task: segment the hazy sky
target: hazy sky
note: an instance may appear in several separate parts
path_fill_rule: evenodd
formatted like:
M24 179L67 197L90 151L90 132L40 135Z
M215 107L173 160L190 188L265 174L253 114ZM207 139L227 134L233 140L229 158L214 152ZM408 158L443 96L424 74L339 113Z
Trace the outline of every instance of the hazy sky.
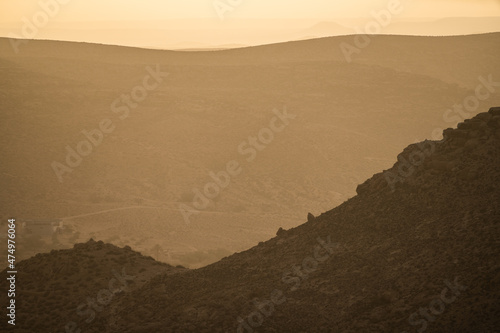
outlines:
M138 20L184 18L217 18L214 7L214 0L63 0L67 3L53 20L58 21L120 20ZM391 0L240 0L216 0L223 3L239 3L231 14L231 18L296 18L333 19L339 17L367 17L371 10L382 8ZM500 16L500 0L401 0L407 8L401 17L439 17L462 16ZM40 8L38 2L44 2L48 3L57 0L0 0L0 22L18 22L24 16L30 16Z
M172 49L219 47L231 47L245 45L257 45L309 38L356 33L369 22L374 20L370 13L388 9L393 2L400 3L402 10L390 18L391 23L427 18L434 19L449 17L500 17L500 0L0 0L0 36L22 39L47 39ZM392 24L379 33L430 35L467 34L500 31L499 21L479 19L480 23L460 20L450 24L457 26L442 30L421 22L412 28L406 28ZM339 23L341 31L326 29L317 23L327 21ZM323 31L308 30L319 25Z

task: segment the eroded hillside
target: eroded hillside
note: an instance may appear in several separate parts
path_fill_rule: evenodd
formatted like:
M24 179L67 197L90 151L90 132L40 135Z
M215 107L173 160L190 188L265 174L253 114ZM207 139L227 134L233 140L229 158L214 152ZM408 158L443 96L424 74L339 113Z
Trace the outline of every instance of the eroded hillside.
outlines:
M500 162L500 109L496 108L459 124L457 129L446 129L442 141L426 141L407 147L398 157L398 162L391 168L374 176L358 187L358 195L339 206L295 228L279 231L277 236L250 249L227 257L212 265L196 270L178 270L156 263L129 250L92 242L67 250L41 255L19 264L26 271L44 266L51 271L62 256L70 268L85 257L96 258L96 254L106 250L100 262L118 263L113 253L123 256L121 264L131 263L136 271L141 266L131 261L139 260L147 272L154 272L144 284L121 294L88 325L89 332L332 332L489 332L494 332L499 326L499 249L497 245L500 210L499 166ZM38 286L35 276L27 274L20 286L19 313L29 313L30 304L50 303L45 309L50 320L42 321L40 316L33 316L29 322L20 319L18 328L37 327L60 331L66 321L66 296L50 297L51 291ZM83 278L70 269L57 275L58 293L71 292L71 281ZM80 295L85 291L93 294L93 288L74 287ZM87 285L100 285L100 278L89 278ZM87 259L90 270L100 268Z

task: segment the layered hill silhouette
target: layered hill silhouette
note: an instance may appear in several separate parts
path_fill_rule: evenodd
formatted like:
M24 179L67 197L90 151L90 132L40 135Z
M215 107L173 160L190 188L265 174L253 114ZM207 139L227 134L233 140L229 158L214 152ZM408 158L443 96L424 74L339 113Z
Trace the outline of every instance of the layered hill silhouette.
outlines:
M181 267L173 267L167 264L158 262L152 258L143 256L129 247L119 248L113 245L91 239L87 243L75 244L72 249L60 250L54 250L45 254L39 254L16 265L18 279L16 283L18 287L15 299L17 303L16 331L23 332L46 332L57 331L64 332L66 325L85 331L89 325L99 317L105 305L120 297L125 293L138 288L154 276L160 274L174 274L186 270ZM1 284L3 289L8 290L7 280L3 279ZM2 321L1 327L5 329L7 324ZM4 269L2 275L9 276Z
M159 49L177 50L182 49L215 49L240 47L242 45L259 45L314 38L357 34L366 31L366 26L375 23L375 17L362 17L360 18L336 18L331 21L302 20L252 19L225 20L222 26L218 20L209 19L148 21L92 22L91 27L85 22L53 22L37 32L36 39L43 40L83 41L101 44L113 44ZM500 21L498 17L451 17L440 19L405 20L394 16L379 31L383 34L430 36L462 35L499 32ZM22 25L13 23L0 23L0 36L12 36L13 33L22 36L21 29ZM378 21L386 21L383 16Z
M500 24L500 18L496 17L466 18L457 18L451 17L442 19L411 22L412 21L400 21L396 20L380 30L385 34L404 35L435 36L445 36L475 34L498 32ZM352 20L352 22L348 22L341 25L337 22L321 22L308 29L304 30L303 33L310 36L321 37L352 34L354 32L358 33L363 30L368 22L361 20Z
M68 248L92 238L122 247L128 245L161 261L193 268L204 266L232 253L244 250L274 236L279 227L289 229L302 223L309 212L316 215L340 204L354 195L356 186L371 175L392 165L394 156L410 143L430 138L435 129L451 127L491 105L500 105L498 86L480 89L491 93L475 107L460 113L453 109L476 94L476 88L485 81L500 82L500 33L447 37L371 36L370 45L359 50L348 64L340 47L344 43L356 46L355 36L333 37L214 52L178 52L78 43L33 40L19 46L19 53L15 54L8 39L0 39L0 151L5 160L0 166L2 221L14 216L21 221L55 220L65 227L60 235L23 241L18 254L23 259L53 249ZM207 207L185 221L179 207L193 204L195 193L211 181L210 172L219 173L232 159L241 163L242 171ZM78 166L63 174L61 183L52 166L54 162L67 165L68 151L73 150L106 118L116 125ZM273 140L250 162L237 148L268 127L275 114L286 110L295 117L283 131L275 134ZM112 104L144 83L148 67L170 74L123 120L123 113L113 111Z
M174 269L144 258L130 250L92 242L71 249L38 256L19 264L19 271L26 270L26 276L20 284L19 313L27 314L32 304L49 304L43 309L50 320L35 315L28 319L19 320L19 330L39 327L39 332L63 331L63 323L67 323L65 298L50 298L28 271L33 267L44 267L47 271L55 268L64 256L71 267L83 259L81 251L87 253L89 269L96 267L89 258L97 258L96 252L106 250L116 253L103 258L132 258L143 263L145 271L160 273L132 290L121 293L87 327L88 332L400 332L496 332L500 326L498 224L500 220L500 108L493 108L459 124L458 128L445 130L441 141L425 141L406 147L392 167L372 177L357 188L357 195L335 208L289 230L280 230L279 235L248 250L229 256L209 266L194 270ZM60 293L71 295L71 288L82 290L68 282L79 276L70 269L58 276L57 287ZM102 287L100 276L87 282ZM92 295L96 292L89 288L88 292Z

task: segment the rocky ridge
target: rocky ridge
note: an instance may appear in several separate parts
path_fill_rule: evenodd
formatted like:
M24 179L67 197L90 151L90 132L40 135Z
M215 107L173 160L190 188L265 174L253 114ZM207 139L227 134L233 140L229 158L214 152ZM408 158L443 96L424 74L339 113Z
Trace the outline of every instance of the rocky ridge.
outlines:
M406 147L392 168L376 175L358 187L358 195L296 228L280 231L277 236L246 251L229 256L212 265L194 270L175 269L141 256L128 248L120 249L99 242L76 246L72 249L40 255L20 263L18 326L20 332L43 332L62 331L68 320L81 321L87 318L74 313L78 300L96 296L100 289L105 289L113 275L106 271L118 262L117 271L126 263L131 263L130 275L139 274L142 268L151 273L132 289L118 294L84 329L88 332L405 332L497 332L500 325L500 249L498 245L500 214L500 170L499 108L494 108L458 125L458 129L446 129L443 141L427 141ZM52 272L50 276L42 275L46 268Z

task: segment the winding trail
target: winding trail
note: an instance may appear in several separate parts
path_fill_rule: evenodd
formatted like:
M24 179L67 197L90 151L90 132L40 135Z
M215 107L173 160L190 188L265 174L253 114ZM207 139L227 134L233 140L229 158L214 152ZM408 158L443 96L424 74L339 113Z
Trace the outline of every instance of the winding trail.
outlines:
M125 210L134 209L161 209L173 211L180 211L179 209L163 207L147 206L128 206L126 207L122 207L104 210L95 212L77 215L64 217L60 217L59 219L64 220L70 220L85 217L103 214L110 212Z
M177 208L162 207L154 206L128 206L126 207L122 207L109 209L95 212L76 215L72 216L60 217L57 219L66 220L71 220L91 216L103 214L110 212L125 210L134 209L159 209L164 210L175 211L180 212L181 210ZM274 214L242 212L230 212L214 211L210 211L200 210L199 213L206 214L227 214L244 215L267 216L275 216L277 215L282 216L279 214ZM294 218L290 216L289 218Z

